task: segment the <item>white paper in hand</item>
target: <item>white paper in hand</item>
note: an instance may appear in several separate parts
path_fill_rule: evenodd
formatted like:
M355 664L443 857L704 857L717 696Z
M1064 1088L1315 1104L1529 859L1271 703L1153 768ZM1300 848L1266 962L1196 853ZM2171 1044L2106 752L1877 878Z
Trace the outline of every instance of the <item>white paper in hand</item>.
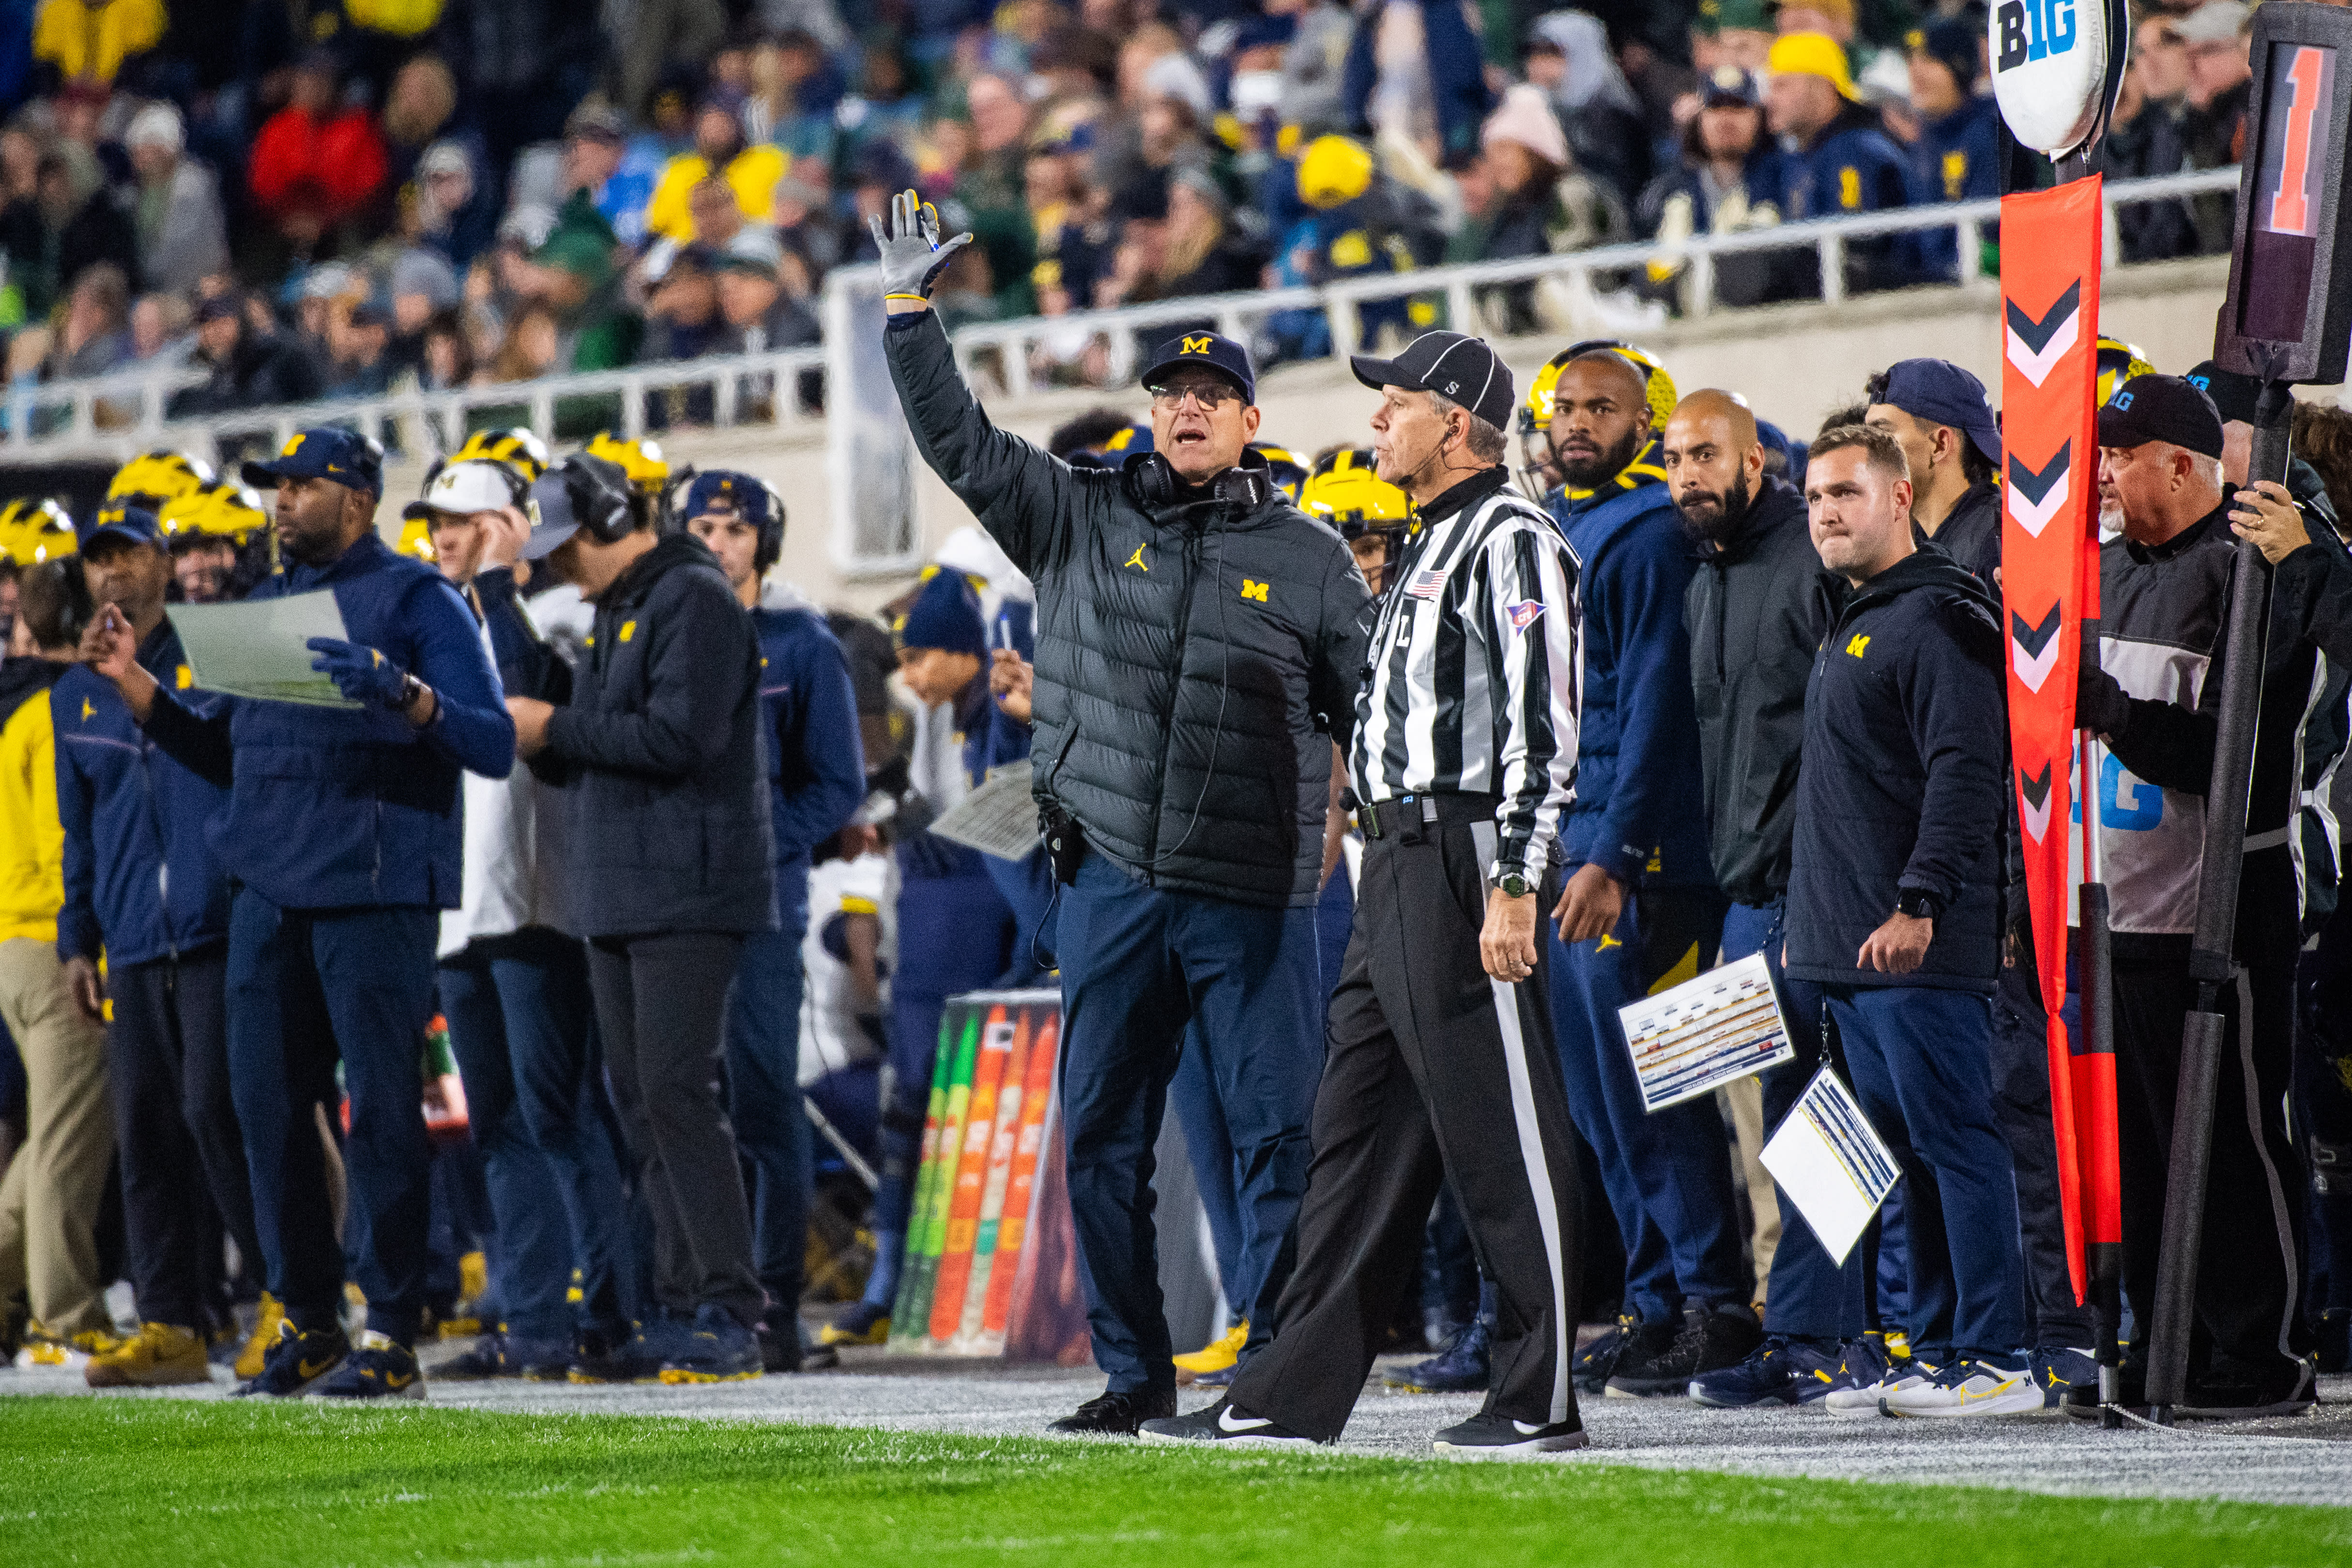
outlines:
M992 769L985 780L929 824L929 830L950 841L1008 861L1025 859L1040 841L1038 813L1032 791L1033 769L1030 760L1024 759Z
M306 645L310 638L349 639L332 591L322 590L287 597L205 605L176 604L170 607L171 620L182 641L195 688L242 697L352 709L363 706L344 697L329 676L310 667L316 656Z
M1844 1084L1826 1067L1819 1072L1762 1149L1761 1161L1788 1199L1793 1202L1832 1261L1841 1265L1900 1175L1899 1166Z
M1621 1020L1647 1113L1653 1113L1790 1059L1793 1055L1765 958L1759 953L1706 972L1687 982L1620 1009Z

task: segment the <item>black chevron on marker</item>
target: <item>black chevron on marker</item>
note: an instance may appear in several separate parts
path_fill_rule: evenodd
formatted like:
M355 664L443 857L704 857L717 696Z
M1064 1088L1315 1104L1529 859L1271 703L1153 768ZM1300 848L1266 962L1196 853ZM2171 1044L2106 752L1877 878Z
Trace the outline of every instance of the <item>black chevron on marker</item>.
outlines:
M2021 770L2019 776L2020 786L2029 806L2037 811L2041 810L2050 796L2053 779L2051 765L2045 761L2038 776L2028 776Z
M2043 468L2038 472L2027 466L2013 454L2008 457L2008 479L2031 502L2038 507L2050 492L2056 479L2066 472L2071 465L2071 436Z
M2012 636L2030 658L2038 658L2058 629L2062 620L2061 606L2053 601L2045 618L2036 626L2029 626L2014 610L2011 612Z
M2031 318L2012 300L2005 302L2007 325L2024 343L2030 351L2038 355L2049 342L2054 334L2079 308L2081 284L2077 278L2039 320Z

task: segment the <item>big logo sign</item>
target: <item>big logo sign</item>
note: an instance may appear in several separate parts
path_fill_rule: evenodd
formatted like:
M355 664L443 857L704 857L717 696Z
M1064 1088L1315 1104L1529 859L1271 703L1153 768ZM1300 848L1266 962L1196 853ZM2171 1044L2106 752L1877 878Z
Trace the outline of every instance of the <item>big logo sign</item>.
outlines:
M2076 149L2092 131L2102 91L2109 88L2108 54L2114 43L2105 0L1998 0L1988 16L1989 57L1992 63L1995 95L2006 120L2021 143L2053 156Z

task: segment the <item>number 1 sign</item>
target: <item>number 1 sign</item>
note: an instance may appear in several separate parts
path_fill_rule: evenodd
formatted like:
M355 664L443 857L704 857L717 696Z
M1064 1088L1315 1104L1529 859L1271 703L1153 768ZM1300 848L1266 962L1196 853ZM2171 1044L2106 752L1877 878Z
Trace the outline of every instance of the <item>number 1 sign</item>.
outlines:
M2352 97L2339 83L2344 48L2352 47L2352 13L2314 4L2273 3L2256 11L2251 48L2253 84L2229 293L2219 324L2215 358L2221 367L2279 381L2329 383L2344 379L2352 303L2330 280L2352 214L2341 200L2347 123L2352 123Z

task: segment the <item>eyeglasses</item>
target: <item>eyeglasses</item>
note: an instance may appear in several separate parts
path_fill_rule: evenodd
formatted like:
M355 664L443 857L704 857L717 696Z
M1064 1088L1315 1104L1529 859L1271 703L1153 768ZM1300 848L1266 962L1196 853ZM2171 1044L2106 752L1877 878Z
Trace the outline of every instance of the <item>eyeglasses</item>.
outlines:
M1191 382L1177 386L1162 386L1147 388L1153 397L1155 409L1164 412L1174 412L1180 409L1188 396L1194 400L1204 412L1214 413L1229 402L1238 402L1241 396L1239 390L1224 383L1223 382Z

